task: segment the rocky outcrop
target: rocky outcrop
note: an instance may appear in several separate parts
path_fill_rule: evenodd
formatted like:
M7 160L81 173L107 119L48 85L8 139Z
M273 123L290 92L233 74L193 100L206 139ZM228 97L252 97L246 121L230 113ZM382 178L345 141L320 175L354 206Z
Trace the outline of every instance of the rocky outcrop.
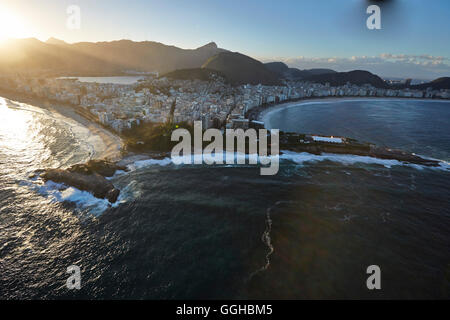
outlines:
M406 152L400 150L392 149L381 147L372 146L369 154L367 155L374 157L382 159L391 159L409 163L433 167L439 166L439 161L430 159L423 158L414 154Z
M116 171L120 170L127 171L126 166L122 166L114 163L102 160L91 160L84 164L77 164L68 169L68 171L77 173L88 174L98 173L100 175L104 177L110 177L114 175Z
M118 189L108 180L105 177L113 176L116 170L126 170L126 168L106 161L89 161L88 163L75 165L66 170L60 169L46 169L40 176L46 181L50 180L57 183L62 183L66 185L74 187L80 190L91 192L96 198L106 199L112 203L116 202L121 191Z

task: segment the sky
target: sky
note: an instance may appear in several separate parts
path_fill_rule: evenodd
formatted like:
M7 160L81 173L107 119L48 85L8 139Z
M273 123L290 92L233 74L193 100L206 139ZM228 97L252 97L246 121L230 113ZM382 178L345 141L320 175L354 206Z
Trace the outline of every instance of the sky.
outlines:
M216 42L219 47L249 55L262 61L283 61L294 67L303 69L315 67L332 68L338 71L365 69L386 77L410 77L424 79L431 79L441 76L450 76L450 36L448 23L450 16L450 0L389 0L373 2L381 7L381 30L369 30L366 26L366 21L369 16L365 11L372 2L365 0L168 0L0 0L0 37L35 37L44 41L53 36L68 42L93 41L108 41L122 39L129 39L137 41L151 40L186 48L195 48L212 41ZM80 7L80 29L71 30L67 26L67 9L71 4Z

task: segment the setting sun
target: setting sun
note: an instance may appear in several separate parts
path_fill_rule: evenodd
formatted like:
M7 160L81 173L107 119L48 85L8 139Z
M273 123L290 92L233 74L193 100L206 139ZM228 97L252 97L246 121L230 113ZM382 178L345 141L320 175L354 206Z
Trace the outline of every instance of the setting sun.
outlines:
M0 41L5 40L9 38L21 38L30 37L31 35L25 21L22 20L19 15L16 14L4 6L0 6Z

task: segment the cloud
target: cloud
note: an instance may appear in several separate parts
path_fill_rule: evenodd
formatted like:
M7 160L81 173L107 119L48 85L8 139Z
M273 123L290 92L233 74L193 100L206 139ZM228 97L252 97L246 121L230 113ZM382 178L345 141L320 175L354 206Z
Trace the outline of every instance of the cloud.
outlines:
M406 60L411 61L449 61L449 59L441 56L437 56L425 55L426 54L420 55L407 55L403 54L397 55L386 53L384 53L380 55L381 58L386 59L404 61Z
M329 68L337 71L366 70L383 77L401 77L419 79L433 79L445 76L450 76L450 59L446 57L428 55L426 54L418 55L398 54L384 53L377 56L353 56L349 58L331 57L324 58L306 57L302 56L294 58L269 59L262 59L266 62L271 61L283 61L291 67L295 67L300 69L321 68Z

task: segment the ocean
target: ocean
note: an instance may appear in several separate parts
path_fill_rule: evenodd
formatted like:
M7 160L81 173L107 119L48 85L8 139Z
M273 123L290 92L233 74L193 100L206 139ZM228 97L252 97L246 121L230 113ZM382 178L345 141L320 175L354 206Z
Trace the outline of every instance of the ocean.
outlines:
M450 102L387 100L322 102L274 111L270 117L270 126L289 131L345 136L401 149L441 160L441 167L432 168L403 164L396 161L346 155L315 155L286 152L281 156L280 171L276 176L260 176L258 167L250 165L173 165L169 159L135 161L129 173L118 172L111 180L122 191L117 203L112 205L87 193L50 182L45 183L33 175L34 170L51 167L64 167L89 160L98 141L80 124L36 107L0 99L0 299L222 299L226 299L407 298L450 298ZM66 289L67 269L71 264L81 267L81 290ZM381 271L381 290L368 290L366 268L377 264Z

